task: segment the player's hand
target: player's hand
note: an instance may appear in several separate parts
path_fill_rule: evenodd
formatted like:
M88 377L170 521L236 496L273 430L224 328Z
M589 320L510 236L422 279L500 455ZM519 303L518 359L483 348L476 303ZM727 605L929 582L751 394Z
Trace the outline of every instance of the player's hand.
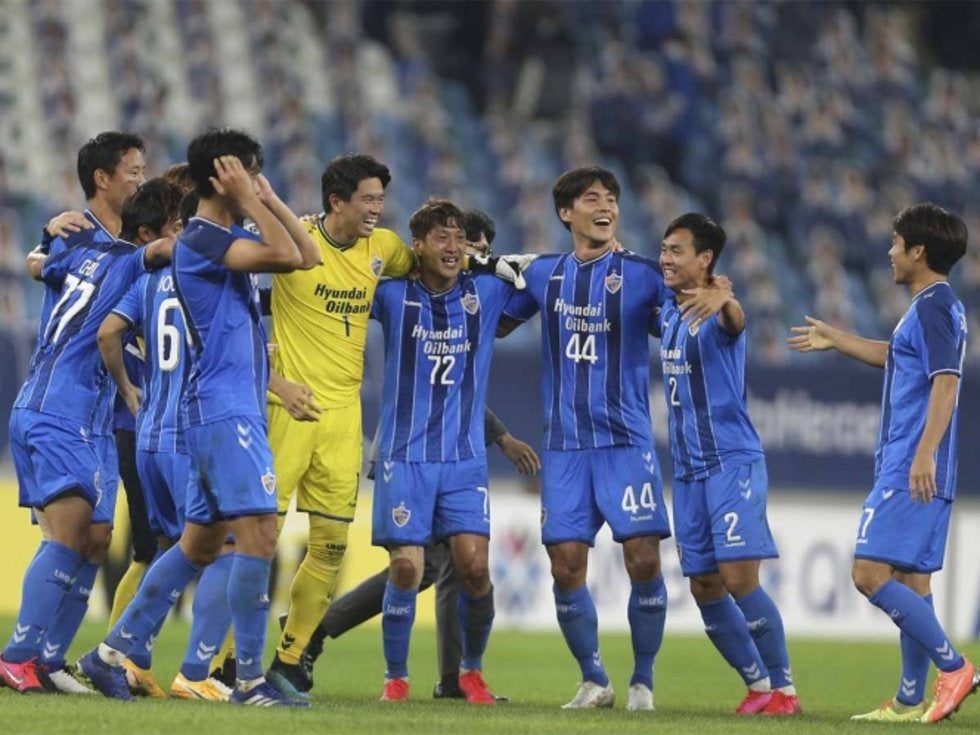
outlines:
M278 343L267 343L266 345L267 355L270 359L274 354L278 349Z
M540 460L531 446L524 442L514 437L509 433L505 433L497 442L504 454L512 463L520 474L524 476L533 476L540 470L541 466Z
M733 284L730 278L724 275L712 275L711 282L711 288L721 289L731 291L733 291Z
M208 177L216 193L240 203L244 203L253 197L257 196L256 185L238 157L231 155L225 155L214 159L214 165L217 177Z
M270 207L280 200L279 196L276 194L268 180L263 174L259 174L254 180L254 189L260 201L268 207Z
M932 453L916 450L910 470L909 479L910 492L913 501L930 502L936 493L936 467L934 458Z
M822 321L809 316L804 317L809 326L797 326L791 328L791 332L797 336L787 338L787 343L790 348L801 353L826 350L834 347L833 334L833 327Z
M121 392L122 396L127 407L134 416L136 416L142 403L142 393L141 389L135 386L131 386L130 388Z
M66 211L52 218L45 226L47 233L53 237L65 237L70 234L93 228L94 226L90 220L81 212L77 211Z
M276 394L292 418L298 421L318 421L323 410L316 404L312 390L305 385L284 380L277 387Z
M705 288L685 289L681 292L691 297L680 306L681 319L691 319L690 328L695 329L712 316L720 312L727 302L733 298L732 290L716 287Z
M304 214L298 218L300 222L307 226L316 223L325 216L325 213L321 213L317 214Z

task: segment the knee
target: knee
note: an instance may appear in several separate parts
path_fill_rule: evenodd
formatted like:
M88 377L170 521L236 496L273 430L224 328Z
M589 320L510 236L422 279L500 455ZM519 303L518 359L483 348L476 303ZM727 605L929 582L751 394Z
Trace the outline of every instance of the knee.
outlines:
M421 575L421 570L416 565L412 559L404 557L400 557L391 559L389 567L389 579L398 589L407 590L413 589L418 586Z
M332 568L339 568L346 551L349 525L348 523L311 516L310 529L307 556L311 561Z
M719 575L704 575L693 577L688 581L691 592L697 603L704 604L718 600L725 596L728 592Z
M551 572L555 586L562 591L567 591L578 588L585 584L586 574L586 564L580 564L577 560L566 557L552 557Z
M487 556L476 555L459 561L457 565L457 570L461 583L472 593L478 595L485 594L490 586L489 568Z
M100 565L106 561L112 537L112 528L107 524L93 524L90 528L85 547L84 555L89 562Z
M882 573L875 565L864 564L859 561L852 566L852 581L859 592L866 597L870 597L882 586L891 579L890 573L886 574Z
M654 579L661 574L661 564L658 543L651 543L645 542L631 545L624 544L624 564L632 582L642 582Z

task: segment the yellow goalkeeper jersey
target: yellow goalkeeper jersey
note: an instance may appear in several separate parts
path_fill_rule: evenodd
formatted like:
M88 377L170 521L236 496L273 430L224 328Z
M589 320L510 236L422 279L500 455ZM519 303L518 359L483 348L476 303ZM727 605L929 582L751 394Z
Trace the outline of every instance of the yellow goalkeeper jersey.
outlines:
M277 346L271 357L271 367L288 380L305 384L313 391L317 402L323 408L344 406L358 400L363 376L364 352L370 309L378 281L382 277L402 277L409 273L414 263L413 251L392 230L377 228L370 237L358 239L353 245L343 248L330 243L319 218L308 225L308 230L320 247L324 263L309 270L274 275L272 281L272 340ZM279 403L279 399L270 392L269 401Z

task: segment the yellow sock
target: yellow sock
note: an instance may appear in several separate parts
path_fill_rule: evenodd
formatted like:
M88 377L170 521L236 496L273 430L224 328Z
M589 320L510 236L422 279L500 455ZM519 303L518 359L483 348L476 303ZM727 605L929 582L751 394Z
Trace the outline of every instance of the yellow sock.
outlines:
M294 578L290 590L290 605L287 622L277 649L277 656L285 663L296 664L309 642L310 637L325 613L336 586L339 571L346 548L349 523L343 522L310 515L310 533L307 553Z
M109 631L113 628L125 609L134 597L141 581L149 566L147 563L133 561L119 582L116 589L109 620Z

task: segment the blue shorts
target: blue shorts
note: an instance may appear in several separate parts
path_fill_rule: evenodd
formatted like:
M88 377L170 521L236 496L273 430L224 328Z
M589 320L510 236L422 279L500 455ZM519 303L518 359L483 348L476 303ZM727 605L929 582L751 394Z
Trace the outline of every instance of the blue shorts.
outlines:
M190 458L185 454L169 452L155 452L137 449L136 456L137 469L144 495L151 529L156 536L163 536L175 543L179 539L183 531L185 506L190 469Z
M185 438L191 465L185 502L185 520L202 525L241 517L276 513L277 488L272 456L267 440L265 422L258 417L244 416L186 428Z
M766 510L768 484L765 460L759 460L720 471L704 480L688 481L675 479L672 494L673 515L676 544L684 576L699 576L718 572L718 563L775 558L779 556L767 521Z
M594 449L570 450L546 450L542 452L542 540L545 546L575 540L594 546L595 537L604 522L609 524L614 540L621 542L629 538L647 536L669 537L671 532L663 495L662 478L654 449L634 446L613 446Z
M425 546L431 539L439 540L459 534L473 534L490 537L490 518L488 488L488 473L485 456L456 462L430 463L377 461L373 505L372 543L377 546Z
M855 549L855 558L886 563L901 571L920 573L931 573L942 569L953 501L938 497L927 503L913 501L909 491L875 487L865 501L858 527Z
M92 523L114 524L114 520L116 500L119 486L119 468L118 453L114 436L93 436L97 455L100 463L100 476L102 488L98 501L93 510Z
M10 447L18 481L20 506L41 509L66 492L73 491L79 492L94 509L100 505L104 491L103 474L95 440L89 433L88 427L63 418L26 409L18 408L12 411L9 425L10 433Z

